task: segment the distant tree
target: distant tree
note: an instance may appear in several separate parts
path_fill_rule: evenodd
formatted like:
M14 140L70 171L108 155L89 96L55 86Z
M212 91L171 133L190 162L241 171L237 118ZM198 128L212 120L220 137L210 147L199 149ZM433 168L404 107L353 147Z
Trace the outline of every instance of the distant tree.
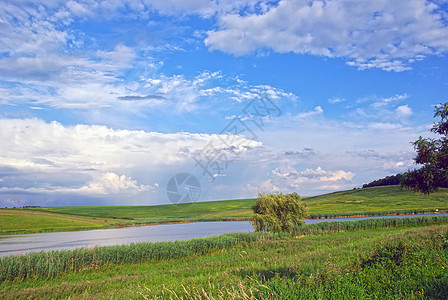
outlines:
M397 175L392 175L376 180L373 181L367 184L363 184L363 188L379 186L398 185L400 184L402 176L402 174L395 174Z
M427 194L437 191L438 187L446 186L448 181L448 140L447 136L448 132L448 102L435 107L434 118L439 117L442 119L438 122L434 123L430 131L442 136L439 139L419 137L419 139L412 143L417 154L414 160L416 164L423 165L420 169L409 171L403 174L401 182L401 187L404 187Z
M307 216L307 211L306 204L302 201L300 196L297 193L287 194L280 193L276 194L267 194L259 193L256 203L252 208L255 214L252 218L251 221L256 231L288 232L291 233L296 226L300 226L304 223L303 219Z

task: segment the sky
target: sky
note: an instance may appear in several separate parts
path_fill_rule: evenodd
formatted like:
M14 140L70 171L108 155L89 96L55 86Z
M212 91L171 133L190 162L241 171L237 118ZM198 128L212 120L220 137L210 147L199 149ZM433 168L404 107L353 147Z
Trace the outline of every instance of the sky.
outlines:
M359 187L373 180L415 168L412 142L420 136L429 137L435 105L448 101L448 0L327 0L291 0L269 1L241 0L71 0L3 0L0 10L0 207L84 205L152 205L174 203L166 191L191 196L178 201L201 201L256 197L258 193L296 192L303 197Z

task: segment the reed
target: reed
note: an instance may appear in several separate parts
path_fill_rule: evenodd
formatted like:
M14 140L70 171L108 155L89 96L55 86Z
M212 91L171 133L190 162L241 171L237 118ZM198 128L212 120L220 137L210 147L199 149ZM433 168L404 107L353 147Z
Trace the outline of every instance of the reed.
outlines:
M326 232L342 232L359 230L363 230L396 227L414 227L435 225L448 224L448 216L444 215L438 216L420 216L393 218L382 218L366 219L354 221L337 221L308 224L296 228L294 234L297 235L305 235L318 234Z
M405 215L428 214L440 213L444 213L448 211L447 207L442 209L413 209L391 210L372 211L360 212L343 212L321 213L316 213L310 214L309 219L322 219L344 217L354 217L377 216L382 216Z
M164 259L170 259L208 253L242 243L247 243L266 238L272 238L274 235L266 233L232 233L218 236L180 241L149 243L136 243L128 245L109 246L105 247L83 248L71 250L67 250L30 253L23 255L16 255L4 257L0 259L0 281L37 277L42 278L52 278L61 273L100 268L109 265L117 265L131 263L138 263L146 261L156 261Z

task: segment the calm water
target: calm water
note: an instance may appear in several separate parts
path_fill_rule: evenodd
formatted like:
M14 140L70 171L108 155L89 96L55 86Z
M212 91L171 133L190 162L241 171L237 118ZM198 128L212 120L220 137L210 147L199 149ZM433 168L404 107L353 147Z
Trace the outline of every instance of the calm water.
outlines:
M178 224L168 224L144 226L99 230L63 232L11 235L0 235L0 256L4 256L21 253L66 249L72 249L82 247L104 246L135 243L140 242L151 242L181 240L185 240L193 238L199 238L233 232L251 232L253 228L249 221L234 221L232 222L205 222ZM398 217L407 217L405 216L382 216L380 217L362 217L327 219L309 219L304 221L308 224L321 222L356 220L371 218ZM440 213L439 215L448 215L447 213Z

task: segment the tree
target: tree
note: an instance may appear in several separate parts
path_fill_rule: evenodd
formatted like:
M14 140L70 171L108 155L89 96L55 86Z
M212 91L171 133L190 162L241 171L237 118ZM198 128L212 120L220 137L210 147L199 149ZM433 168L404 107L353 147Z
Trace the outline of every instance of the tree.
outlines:
M255 214L252 218L251 221L256 231L288 232L291 233L296 226L300 226L304 223L303 218L307 217L307 209L305 204L297 193L287 194L277 193L279 194L267 194L259 193L256 203L252 208Z
M364 188L380 186L399 185L401 181L402 175L403 174L397 173L399 174L387 176L383 178L376 180L373 181L367 184L363 184L362 188Z
M441 136L439 139L418 137L420 138L412 143L417 154L414 160L416 164L423 165L420 169L409 171L403 174L401 182L401 187L404 187L427 194L437 191L438 187L445 186L448 180L448 102L435 107L434 118L439 117L442 119L438 122L434 123L430 131Z

